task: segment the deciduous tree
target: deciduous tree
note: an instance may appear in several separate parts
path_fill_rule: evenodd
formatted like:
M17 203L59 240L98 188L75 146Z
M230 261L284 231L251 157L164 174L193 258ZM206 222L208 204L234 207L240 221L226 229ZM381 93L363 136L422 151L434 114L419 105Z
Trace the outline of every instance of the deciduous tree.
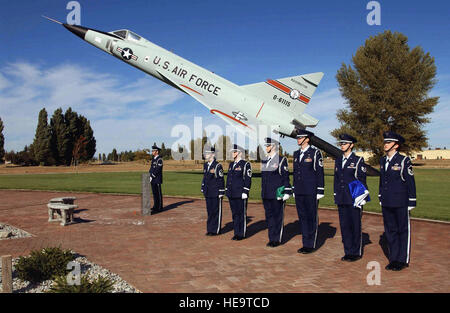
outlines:
M358 147L365 151L369 150L375 154L371 164L375 164L383 153L382 138L383 132L389 130L399 133L407 140L402 148L404 152L419 151L427 146L427 138L423 126L431 120L425 116L432 112L434 107L438 102L438 97L430 97L429 92L435 84L436 67L433 58L419 46L410 50L407 37L400 33L385 32L367 39L364 45L360 47L352 58L352 65L347 65L343 63L336 76L341 94L349 107L338 111L337 117L342 125L331 132L336 139L342 131L348 133L358 138Z

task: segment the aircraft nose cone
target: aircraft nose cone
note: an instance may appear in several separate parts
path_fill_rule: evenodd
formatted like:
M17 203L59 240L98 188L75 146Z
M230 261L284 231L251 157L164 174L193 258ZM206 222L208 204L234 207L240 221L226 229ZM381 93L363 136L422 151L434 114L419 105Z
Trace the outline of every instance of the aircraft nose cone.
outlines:
M86 32L90 29L81 26L65 24L64 22L63 26L70 31L76 35L84 40L85 38L85 36Z

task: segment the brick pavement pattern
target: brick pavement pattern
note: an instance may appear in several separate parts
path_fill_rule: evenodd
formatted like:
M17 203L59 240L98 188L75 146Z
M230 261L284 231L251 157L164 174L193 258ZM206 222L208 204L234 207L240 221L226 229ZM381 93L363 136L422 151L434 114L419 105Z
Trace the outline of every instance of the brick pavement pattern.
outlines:
M283 244L275 249L267 247L267 231L262 204L249 203L248 208L249 221L247 231L248 238L241 241L232 241L233 232L231 215L228 203L224 201L222 234L214 237L205 236L206 228L206 209L204 200L172 197L164 197L165 211L151 216L142 216L140 212L140 197L135 195L113 195L103 194L0 190L0 221L24 230L32 234L31 238L0 240L0 255L10 254L14 257L28 254L32 250L52 246L72 249L92 261L116 273L136 288L144 292L205 292L209 293L224 292L284 292L450 292L449 274L450 264L450 224L416 221L411 221L412 235L412 250L410 267L400 272L385 271L384 267L388 263L380 241L383 230L382 216L370 214L363 214L363 232L364 252L363 259L353 263L341 262L343 252L337 210L319 209L318 251L308 256L296 253L301 244L301 232L294 206L286 206L284 225ZM52 197L75 196L79 209L75 211L75 224L63 227L56 223L49 223L46 204ZM379 262L381 270L381 285L369 286L365 277L374 269L366 269L370 260Z

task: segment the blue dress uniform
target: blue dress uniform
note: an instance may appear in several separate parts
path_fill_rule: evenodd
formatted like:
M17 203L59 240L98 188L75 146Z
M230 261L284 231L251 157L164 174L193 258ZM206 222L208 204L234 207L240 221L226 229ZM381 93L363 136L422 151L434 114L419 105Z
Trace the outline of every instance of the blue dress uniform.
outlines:
M163 203L161 186L163 182L163 159L158 155L153 158L151 162L151 166L149 172L151 179L151 185L154 202L154 204L150 211L157 212L162 211L163 207ZM152 146L152 150L161 150L156 146Z
M322 153L319 149L309 146L303 151L300 149L294 152L294 167L293 191L295 195L296 208L301 226L303 247L297 252L306 253L311 253L316 247L318 227L318 199L317 195L324 195L324 174ZM315 134L306 130L298 130L298 137L310 137Z
M385 233L389 249L389 259L390 263L386 269L400 270L408 265L410 260L411 238L410 219L409 208L416 208L416 191L411 159L396 152L390 160L386 156L380 159L380 174L379 197L382 209ZM404 143L404 138L393 132L384 132L384 141L393 141L399 144Z
M277 152L274 156L261 162L261 195L265 211L265 215L268 226L268 231L269 243L266 245L273 247L277 246L281 243L283 231L284 211L285 201L277 199L277 188L284 186L285 188L285 194L292 194L292 188L289 179L288 161L285 157L281 158ZM266 145L271 144L279 145L278 141L270 138L266 138Z
M341 232L345 255L341 260L350 261L355 261L362 256L362 228L361 223L363 208L362 206L356 207L349 186L350 183L356 180L360 181L367 190L366 177L366 166L363 158L356 156L352 151L348 157L343 156L335 159L334 187L334 201L338 208ZM355 138L347 134L340 134L340 143L346 143L353 144L357 142Z
M230 206L232 213L232 215L235 237L232 238L239 240L245 238L247 225L247 209L248 197L251 185L252 170L249 162L241 159L237 162L232 162L230 163L227 175L226 191L226 195L229 199ZM243 151L244 150L235 144L233 150ZM242 195L243 193L247 195L247 199L242 199Z
M222 215L222 199L219 195L224 196L225 190L224 175L222 165L215 159L209 164L205 162L203 171L204 173L201 190L205 197L207 210L207 235L218 235L221 229ZM212 152L214 152L214 148L212 148Z

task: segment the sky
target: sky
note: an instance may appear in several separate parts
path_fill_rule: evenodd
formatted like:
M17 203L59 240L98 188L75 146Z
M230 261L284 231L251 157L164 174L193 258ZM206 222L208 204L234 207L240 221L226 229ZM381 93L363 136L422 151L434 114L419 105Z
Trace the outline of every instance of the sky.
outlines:
M321 121L313 130L319 137L334 143L330 132L339 126L336 116L337 111L346 107L345 100L341 97L335 76L342 63L350 64L352 56L365 40L386 30L402 32L408 37L410 48L420 46L434 58L437 69L437 83L429 95L441 97L431 117L431 122L425 126L431 147L450 147L450 43L449 19L450 1L418 1L414 0L378 1L381 8L381 25L368 25L367 16L371 11L366 8L369 0L323 1L234 1L171 1L79 0L81 25L107 32L124 28L132 30L150 41L239 85L321 71L324 76L305 112ZM119 151L149 148L155 142L163 142L169 147L180 138L170 136L173 125L184 124L193 129L194 117L201 117L203 125L216 124L225 128L225 122L211 114L205 107L187 95L132 67L81 40L62 27L41 17L43 15L65 22L73 9L66 9L69 1L51 0L27 1L0 1L0 35L2 46L0 50L0 117L4 122L5 149L18 151L33 142L39 110L45 107L50 117L57 108L72 109L90 120L97 142L97 153L110 153L114 147ZM281 141L285 150L291 153L297 148L295 140L285 138Z

